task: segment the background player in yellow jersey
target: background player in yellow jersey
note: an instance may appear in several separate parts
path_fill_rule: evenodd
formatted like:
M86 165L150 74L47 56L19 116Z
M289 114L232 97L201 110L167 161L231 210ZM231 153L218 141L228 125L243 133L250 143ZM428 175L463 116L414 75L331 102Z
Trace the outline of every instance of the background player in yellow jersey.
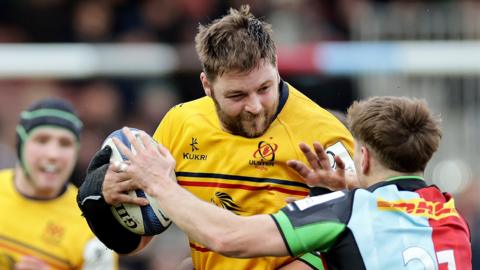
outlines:
M17 145L18 161L15 169L0 170L0 211L2 215L0 222L0 269L36 270L59 269L117 269L117 256L109 250L93 235L82 217L74 200L78 190L68 182L77 159L80 132L82 124L69 104L61 100L53 99L46 99L33 104L28 110L22 112L20 122L17 128Z
M266 213L273 213L284 206L286 197L303 197L309 194L309 189L300 176L286 165L288 159L303 159L303 154L297 146L300 141L311 143L316 139L326 148L331 157L342 156L351 167L352 139L346 128L332 115L280 78L277 66L276 50L270 25L254 17L246 5L239 10L231 9L229 14L205 26L201 26L195 40L197 53L203 68L200 78L206 97L182 104L172 108L162 121L154 135L154 139L168 148L176 159L176 171L179 184L204 200L243 216ZM93 160L79 196L80 205L93 231L109 247L121 253L130 253L143 247L148 238L134 235L115 224L107 205L123 202L131 202L129 197L124 194L126 187L120 183L125 180L111 168L107 170L109 153L105 150L98 153ZM235 259L222 256L194 241L190 241L194 269L277 269L295 260L290 257L277 258ZM86 198L98 198L98 200L83 200Z

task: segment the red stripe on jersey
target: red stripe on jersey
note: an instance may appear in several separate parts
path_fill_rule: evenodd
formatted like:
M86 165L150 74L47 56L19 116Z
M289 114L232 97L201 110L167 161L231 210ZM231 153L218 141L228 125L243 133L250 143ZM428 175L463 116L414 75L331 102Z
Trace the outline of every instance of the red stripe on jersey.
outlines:
M291 195L307 196L309 193L308 191L304 191L292 190L278 187L270 186L253 186L242 184L232 184L212 182L199 182L187 181L179 180L178 183L183 186L187 186L208 187L218 187L223 188L240 189L254 191L268 190L269 191L275 191Z
M204 247L198 246L190 242L190 247L196 250L196 251L203 252L211 252L211 250L208 250L210 249Z
M449 270L448 265L449 259L453 259L449 253L449 250L453 251L456 269L460 270L471 270L472 268L471 261L472 263L470 239L470 234L468 226L465 220L459 215L457 216L450 216L437 220L429 218L429 223L432 228L432 239L439 264L439 270ZM445 203L453 199L450 194L446 193L442 194L436 187L427 187L416 191L424 200L436 202Z

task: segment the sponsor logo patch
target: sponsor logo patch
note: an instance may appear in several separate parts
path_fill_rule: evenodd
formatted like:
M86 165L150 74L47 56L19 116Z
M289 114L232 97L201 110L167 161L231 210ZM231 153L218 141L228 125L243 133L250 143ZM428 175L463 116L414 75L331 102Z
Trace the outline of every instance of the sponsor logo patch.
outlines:
M198 139L194 137L193 136L191 142L189 145L191 149L191 151L189 152L184 152L182 156L184 160L199 160L199 161L203 160L207 160L208 156L205 154L194 153L195 151L199 151L200 149Z
M406 200L387 201L380 198L377 201L377 206L379 210L388 211L394 211L403 212L415 216L420 216L430 218L435 220L439 220L447 217L454 216L458 216L458 212L456 210L454 205L453 200L451 200L445 203L427 201L422 198L418 198Z
M274 166L275 156L276 152L278 149L278 145L274 143L270 143L266 141L260 141L257 146L257 148L253 153L252 157L254 158L250 160L249 161L249 165L254 166L257 168Z

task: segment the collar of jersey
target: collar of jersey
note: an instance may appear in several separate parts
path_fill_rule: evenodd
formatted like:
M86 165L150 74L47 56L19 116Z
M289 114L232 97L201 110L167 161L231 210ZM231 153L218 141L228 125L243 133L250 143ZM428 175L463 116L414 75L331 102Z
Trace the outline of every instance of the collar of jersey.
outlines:
M275 116L275 118L276 118L283 108L286 103L287 100L289 95L289 91L287 83L282 80L280 80L279 87L279 93L280 99L279 97L279 102Z
M366 189L372 192L377 189L383 186L390 185L396 185L399 190L409 191L413 191L422 188L427 187L427 185L423 177L417 176L412 176L400 176L389 178L385 180L375 184Z

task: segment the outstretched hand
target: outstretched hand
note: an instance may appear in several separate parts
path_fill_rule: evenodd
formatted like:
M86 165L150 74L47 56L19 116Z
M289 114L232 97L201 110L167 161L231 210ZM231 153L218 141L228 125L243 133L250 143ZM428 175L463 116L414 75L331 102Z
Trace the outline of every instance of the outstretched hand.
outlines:
M331 190L339 190L355 186L356 179L351 179L355 176L351 174L346 175L345 164L339 156L334 156L333 158L336 165L335 170L332 166L329 160L329 157L320 143L314 142L313 144L314 152L309 146L304 143L300 143L299 147L309 163L310 167L298 160L288 160L287 165L301 175L304 179L307 185L327 188Z

